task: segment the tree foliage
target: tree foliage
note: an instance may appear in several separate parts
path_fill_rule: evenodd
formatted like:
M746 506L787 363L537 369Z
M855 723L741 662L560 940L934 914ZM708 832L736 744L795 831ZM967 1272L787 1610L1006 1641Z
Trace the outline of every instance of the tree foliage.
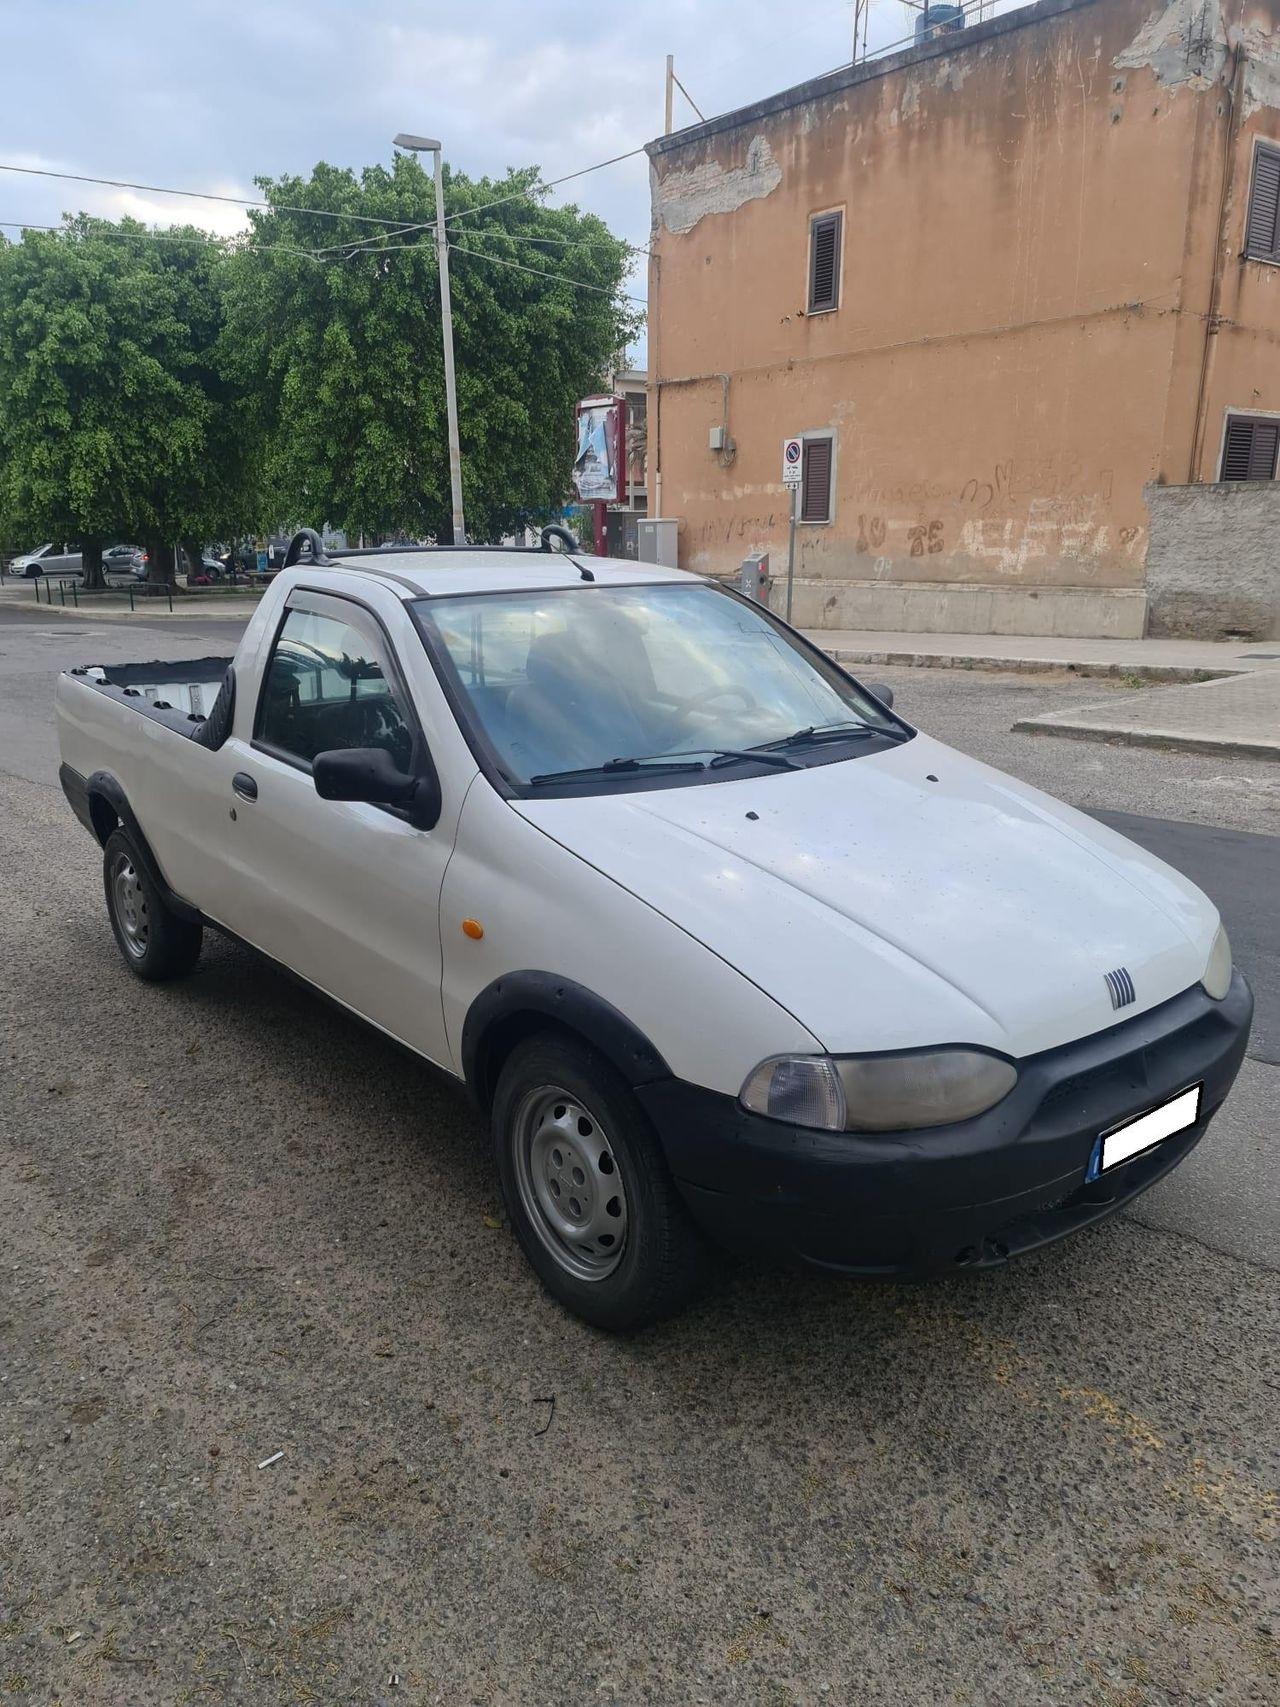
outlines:
M266 531L286 518L384 537L398 533L451 538L450 485L432 180L413 156L359 174L319 164L307 179L260 180L269 203L245 240L221 242L191 227L155 233L134 222L68 216L60 230L0 243L0 537L81 541L92 579L105 541L134 540L149 546L153 577L172 577L174 540L198 561L198 542ZM539 203L533 168L491 182L446 172L462 465L469 534L481 539L553 511L569 497L576 399L594 391L639 321L622 294L628 251L596 216ZM339 210L340 220L297 209Z
M237 387L221 352L224 254L203 233L183 227L157 242L133 221L116 224L80 216L55 233L25 232L20 243L0 245L0 511L9 534L82 540L88 570L98 562L102 541L115 538L162 543L231 531L254 512L253 482ZM171 565L171 553L155 550L153 565Z
M370 167L359 174L319 164L308 179L259 180L272 208L253 217L255 246L232 259L227 296L228 344L234 377L257 398L254 422L263 470L278 513L380 536L401 532L451 538L450 484L432 179L413 156L398 156L392 168ZM599 219L572 207L549 209L532 197L537 170L514 171L501 181L475 180L445 169L464 500L470 537L488 539L529 515L546 515L567 499L574 448L573 403L594 389L638 323L621 296L628 250ZM325 219L296 208L323 208L399 222L407 229Z

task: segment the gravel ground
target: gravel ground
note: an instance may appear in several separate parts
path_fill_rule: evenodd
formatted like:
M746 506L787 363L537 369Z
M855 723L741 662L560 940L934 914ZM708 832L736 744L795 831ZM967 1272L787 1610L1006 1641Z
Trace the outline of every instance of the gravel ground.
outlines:
M0 1241L1 1693L28 1702L765 1701L1272 1702L1280 1685L1276 1583L1276 1275L1127 1221L1105 1227L999 1274L908 1290L743 1270L689 1317L631 1343L595 1336L542 1298L505 1230L476 1122L455 1090L227 944L213 940L197 977L161 991L128 980L105 931L94 849L49 790L5 781L0 841L7 872L38 847L59 888L12 884L0 924L7 1016Z
M482 1132L458 1091L233 946L212 937L194 978L160 989L130 980L109 938L94 847L49 785L0 776L0 1074L0 1701L39 1703L753 1703L1273 1704L1280 1694L1278 1275L1176 1233L1118 1220L1000 1272L908 1289L741 1268L683 1319L631 1341L608 1340L565 1316L540 1293L502 1222ZM1083 703L1106 685L889 670L908 718L1077 802L1276 830L1276 807L1248 766L1003 735L1023 704Z

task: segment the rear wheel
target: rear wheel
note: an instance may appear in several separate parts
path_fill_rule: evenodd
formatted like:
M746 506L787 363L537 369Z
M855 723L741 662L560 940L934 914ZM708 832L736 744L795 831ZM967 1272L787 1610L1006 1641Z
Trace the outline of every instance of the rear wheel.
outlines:
M104 885L108 911L117 944L129 969L146 981L161 981L179 976L190 970L201 953L203 926L181 918L171 910L149 877L128 832L118 828L109 838L104 849Z
M653 1131L626 1083L600 1054L573 1039L548 1032L519 1044L502 1069L493 1104L493 1139L500 1178L515 1232L527 1257L548 1290L567 1309L593 1325L617 1331L638 1329L675 1312L690 1299L707 1269L707 1250L685 1209Z

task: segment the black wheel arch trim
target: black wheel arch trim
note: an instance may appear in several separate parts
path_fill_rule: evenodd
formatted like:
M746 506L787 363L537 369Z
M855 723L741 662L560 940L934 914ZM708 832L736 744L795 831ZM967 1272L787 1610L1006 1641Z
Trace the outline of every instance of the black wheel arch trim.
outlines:
M613 1005L584 986L563 977L536 970L520 970L497 978L473 999L462 1028L461 1054L466 1084L475 1101L486 1108L491 1100L503 1056L502 1045L536 1029L536 1021L543 1018L575 1033L601 1052L633 1087L672 1076L664 1057L643 1033Z
M175 893L169 885L120 783L110 772L99 770L91 774L85 783L85 794L90 819L89 826L103 847L115 825L108 826L95 808L95 803L101 801L110 809L133 841L146 876L159 892L167 907L180 918L192 922L203 922L201 913ZM71 794L64 779L64 790Z

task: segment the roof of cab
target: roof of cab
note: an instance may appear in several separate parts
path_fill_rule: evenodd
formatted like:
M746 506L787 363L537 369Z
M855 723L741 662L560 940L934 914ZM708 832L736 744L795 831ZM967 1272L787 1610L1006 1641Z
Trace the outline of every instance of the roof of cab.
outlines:
M703 578L682 570L625 560L556 552L517 551L481 548L399 552L382 548L363 554L345 554L316 569L321 574L327 569L382 576L406 598L528 590L535 591L588 585L578 565L590 570L595 586L699 582ZM307 568L305 561L295 567Z

